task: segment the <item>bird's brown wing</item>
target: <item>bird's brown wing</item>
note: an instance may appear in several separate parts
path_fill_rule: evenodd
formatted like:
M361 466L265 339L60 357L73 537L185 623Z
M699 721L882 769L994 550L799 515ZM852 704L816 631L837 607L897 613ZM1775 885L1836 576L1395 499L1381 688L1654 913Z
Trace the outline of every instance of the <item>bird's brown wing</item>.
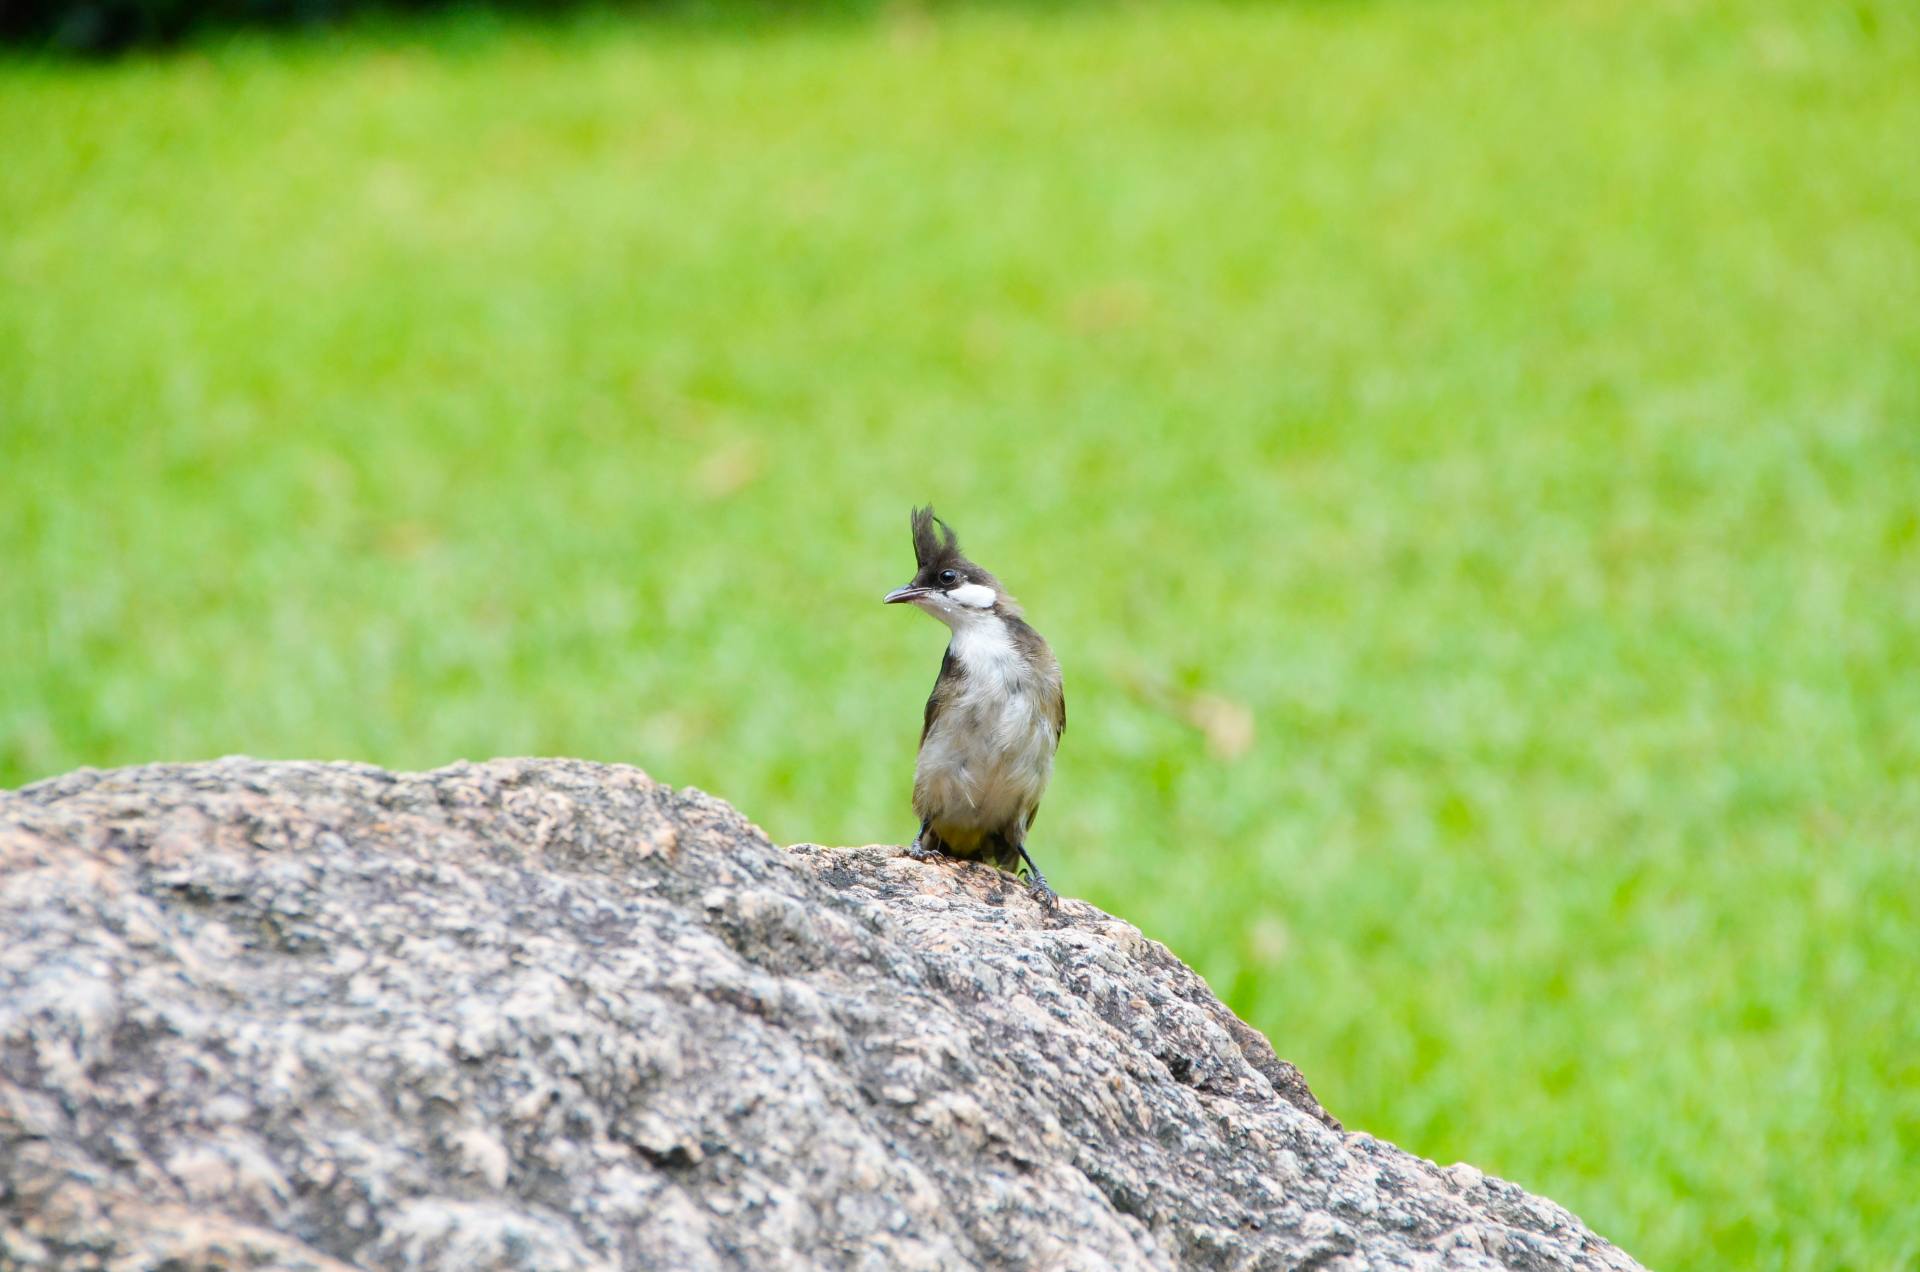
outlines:
M1064 689L1059 677L1057 664L1048 685L1052 691L1051 715L1055 730L1055 747L1057 748L1066 726L1066 714ZM1023 835L1030 830L1033 823L1036 819L1040 805L1037 800L1028 811L1025 820Z
M956 690L964 673L949 649L944 655L938 677L925 706L922 731L920 742L923 746L926 739L947 701Z
M1005 618L1009 638L1041 676L1041 695L1049 700L1046 704L1055 732L1055 747L1065 731L1066 719L1063 683L1058 662L1044 638L1016 613Z

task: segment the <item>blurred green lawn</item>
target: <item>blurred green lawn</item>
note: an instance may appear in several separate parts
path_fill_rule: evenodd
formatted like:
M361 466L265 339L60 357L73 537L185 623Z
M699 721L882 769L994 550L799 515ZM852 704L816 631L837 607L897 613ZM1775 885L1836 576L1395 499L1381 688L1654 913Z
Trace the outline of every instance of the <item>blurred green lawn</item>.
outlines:
M803 22L586 16L547 26L466 18L308 38L252 37L105 65L0 62L0 785L90 766L246 752L429 767L460 757L549 752L631 762L731 798L782 840L896 841L908 833L911 751L944 633L877 598L908 575L907 506L930 497L1023 599L1067 666L1072 723L1035 845L1056 882L1169 941L1278 1044L1348 1124L1546 1191L1656 1267L1879 1269L1920 1265L1920 12L1910 3L1389 2L888 11Z

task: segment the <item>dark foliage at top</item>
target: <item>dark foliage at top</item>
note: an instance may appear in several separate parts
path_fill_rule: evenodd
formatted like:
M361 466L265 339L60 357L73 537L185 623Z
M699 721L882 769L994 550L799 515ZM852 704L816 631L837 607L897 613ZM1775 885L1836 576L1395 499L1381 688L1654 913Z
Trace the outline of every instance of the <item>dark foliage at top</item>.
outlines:
M771 20L824 16L871 16L880 6L880 0L703 0L0 0L0 44L68 54L107 55L136 48L166 46L208 31L271 27L318 28L362 14L404 15L465 10L496 14L547 15L596 9L630 9L702 20L710 18Z
M335 19L357 6L355 0L0 0L0 40L79 52L110 52L133 46L172 42L209 25L314 24ZM383 0L384 8L435 8L430 2L399 3Z
M0 0L0 44L82 55L105 55L143 47L165 46L212 30L280 27L315 28L366 13L400 15L444 11L465 7L497 12L546 13L583 7L573 2L522 0Z

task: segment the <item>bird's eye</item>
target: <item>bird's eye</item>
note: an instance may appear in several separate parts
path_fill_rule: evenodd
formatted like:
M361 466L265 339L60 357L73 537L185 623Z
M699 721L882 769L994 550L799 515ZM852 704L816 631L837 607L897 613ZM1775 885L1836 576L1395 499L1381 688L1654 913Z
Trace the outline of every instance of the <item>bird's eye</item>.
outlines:
M942 584L950 587L959 581L959 575L957 571L953 569L945 569L940 573L939 578Z

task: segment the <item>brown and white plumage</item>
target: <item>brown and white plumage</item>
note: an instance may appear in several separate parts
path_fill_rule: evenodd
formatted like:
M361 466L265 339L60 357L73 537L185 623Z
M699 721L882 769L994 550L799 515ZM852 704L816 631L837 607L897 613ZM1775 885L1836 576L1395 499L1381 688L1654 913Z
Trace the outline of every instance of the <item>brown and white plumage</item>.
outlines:
M912 603L945 623L953 632L925 711L913 793L914 810L922 822L916 850L987 861L1012 870L1024 859L1043 898L1052 896L1026 848L1026 839L1051 775L1054 755L1066 726L1061 669L1044 639L1024 620L1019 607L991 574L962 555L952 530L925 508L914 510L912 525L917 571L911 583L888 596L887 601Z

